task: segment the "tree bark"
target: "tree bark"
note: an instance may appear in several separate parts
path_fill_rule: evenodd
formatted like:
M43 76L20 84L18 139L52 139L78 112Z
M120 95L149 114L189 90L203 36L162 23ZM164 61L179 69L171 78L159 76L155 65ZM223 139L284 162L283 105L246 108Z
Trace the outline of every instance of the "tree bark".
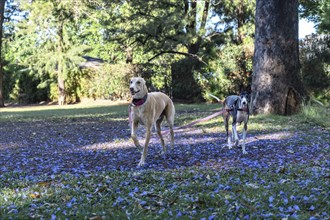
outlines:
M3 29L4 16L5 2L7 1L3 0L0 0L0 107L4 107L4 93L3 82L4 78L3 69L3 65L2 50L2 39L3 33L2 35Z
M254 71L252 78L252 110L255 114L262 113L267 113L283 115L289 115L297 113L300 109L305 95L305 91L298 75L299 71L298 26L298 0L256 0L255 42L254 63L253 65Z
M63 65L65 65L63 62L62 58L63 52L63 22L61 22L61 23L58 30L58 51L59 57L57 70L58 74L58 105L62 105L66 104L66 96L65 85L64 74L66 74L62 71L64 70Z
M65 84L65 80L62 77L58 76L58 105L64 105L66 102Z

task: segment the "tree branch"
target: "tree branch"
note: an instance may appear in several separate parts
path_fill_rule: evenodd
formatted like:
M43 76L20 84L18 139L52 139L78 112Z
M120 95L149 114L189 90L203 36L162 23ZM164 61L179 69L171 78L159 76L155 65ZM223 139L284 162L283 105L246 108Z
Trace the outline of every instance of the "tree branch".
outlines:
M151 61L159 56L163 55L164 54L177 54L185 56L191 57L201 62L206 65L208 65L204 60L203 62L202 58L195 54L183 52L173 51L163 51L159 53L154 56L148 60L148 62L152 62Z

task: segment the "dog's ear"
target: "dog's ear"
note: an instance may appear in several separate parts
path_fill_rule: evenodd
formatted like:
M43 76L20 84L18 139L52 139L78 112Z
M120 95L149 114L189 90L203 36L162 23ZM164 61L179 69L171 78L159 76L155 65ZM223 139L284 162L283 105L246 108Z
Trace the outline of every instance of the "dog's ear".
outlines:
M143 78L141 78L142 80L143 85L143 89L147 94L148 90L147 83L146 82Z
M240 97L239 96L235 99L234 104L235 105L237 105L238 101L239 99L240 101Z

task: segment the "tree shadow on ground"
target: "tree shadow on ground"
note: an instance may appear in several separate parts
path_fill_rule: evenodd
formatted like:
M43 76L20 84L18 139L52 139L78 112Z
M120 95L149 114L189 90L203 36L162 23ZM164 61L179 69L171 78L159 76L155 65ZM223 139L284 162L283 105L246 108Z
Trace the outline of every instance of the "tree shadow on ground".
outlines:
M329 155L329 134L323 140L314 135L310 135L307 139L305 133L301 131L265 131L261 134L257 131L251 130L248 135L246 148L249 154L243 155L240 147L235 147L231 149L224 147L226 140L225 133L216 131L209 132L202 128L191 127L175 133L175 147L169 150L165 156L160 154L161 147L159 137L153 131L145 167L137 167L141 155L130 139L130 133L128 122L122 118L115 118L104 120L100 118L95 119L87 117L76 120L48 121L7 123L1 128L0 145L0 173L21 172L27 175L50 175L62 173L78 173L99 171L151 169L155 170L180 169L195 166L203 166L218 169L238 168L242 167L261 168L278 167L293 163L306 163L325 160ZM144 128L140 127L138 134L140 142L144 144ZM169 147L169 135L165 133L165 142Z

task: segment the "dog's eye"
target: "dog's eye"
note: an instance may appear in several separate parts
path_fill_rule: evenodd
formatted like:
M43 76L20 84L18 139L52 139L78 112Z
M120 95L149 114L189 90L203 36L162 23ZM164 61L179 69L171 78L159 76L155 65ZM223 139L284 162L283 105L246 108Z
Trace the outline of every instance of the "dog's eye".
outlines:
M139 82L138 80L137 84L141 84L140 80Z

